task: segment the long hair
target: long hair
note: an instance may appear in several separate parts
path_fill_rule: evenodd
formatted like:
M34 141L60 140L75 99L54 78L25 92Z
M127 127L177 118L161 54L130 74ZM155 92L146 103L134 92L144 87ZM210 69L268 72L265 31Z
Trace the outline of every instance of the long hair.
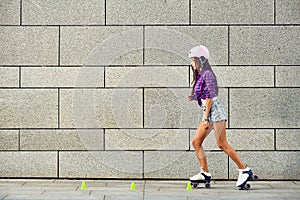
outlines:
M216 93L218 96L218 85L217 78L210 65L208 59L207 59L203 56L199 57L201 58L195 57L194 58L195 60L196 70L193 70L193 69L192 65L191 68L193 72L193 79L191 83L193 89L192 90L191 94L194 94L194 89L198 80L198 75L200 71L200 65L202 68L202 70L207 70L211 71L214 76L216 80Z

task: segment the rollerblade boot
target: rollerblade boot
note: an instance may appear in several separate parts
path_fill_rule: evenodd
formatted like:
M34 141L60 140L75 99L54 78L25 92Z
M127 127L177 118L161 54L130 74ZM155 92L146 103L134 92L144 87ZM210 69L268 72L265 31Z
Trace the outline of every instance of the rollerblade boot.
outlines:
M254 175L253 174L250 168L246 167L248 168L242 169L237 170L239 171L239 175L238 179L236 183L236 186L240 188L240 190L246 190L250 189L251 185L246 182L249 181L256 181L258 178L258 176Z
M204 183L204 184L206 188L210 188L211 174L207 172L204 172L202 169L201 172L197 174L190 178L190 181L193 188L197 188L199 184L200 183Z

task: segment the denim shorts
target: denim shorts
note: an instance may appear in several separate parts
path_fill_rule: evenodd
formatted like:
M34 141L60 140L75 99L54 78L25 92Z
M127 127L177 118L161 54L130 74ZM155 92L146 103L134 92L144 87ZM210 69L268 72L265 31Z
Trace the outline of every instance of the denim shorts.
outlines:
M226 113L225 110L220 101L217 97L214 97L212 103L210 111L208 118L211 124L212 123L222 121L224 120L227 121ZM206 110L206 106L204 101L203 104L203 116L202 121L204 121L205 114Z

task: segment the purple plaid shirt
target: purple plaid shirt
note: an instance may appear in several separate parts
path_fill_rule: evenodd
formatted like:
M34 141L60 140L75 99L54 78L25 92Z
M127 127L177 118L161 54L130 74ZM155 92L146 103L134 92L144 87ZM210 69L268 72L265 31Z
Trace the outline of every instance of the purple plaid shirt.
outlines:
M217 83L216 79L213 74L210 70L202 70L198 75L198 80L196 83L194 90L195 96L194 96L198 101L198 103L200 107L202 106L202 102L201 99L213 98L217 96L217 90L216 92L217 87Z

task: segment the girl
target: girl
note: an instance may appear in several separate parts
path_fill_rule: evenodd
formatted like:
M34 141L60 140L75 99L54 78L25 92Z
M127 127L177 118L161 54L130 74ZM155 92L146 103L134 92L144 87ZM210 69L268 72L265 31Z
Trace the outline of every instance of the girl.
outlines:
M246 167L234 149L227 143L226 136L226 114L217 96L218 94L218 86L216 77L208 61L209 55L208 49L204 46L200 45L193 48L188 53L188 58L191 59L191 64L193 72L193 83L192 81L193 89L192 94L188 96L188 101L197 100L200 107L203 107L203 118L197 129L196 133L192 141L196 155L200 163L201 168L200 172L189 179L193 181L205 180L208 185L205 186L210 187L211 174L209 172L205 153L202 144L204 140L214 127L215 136L218 147L224 151L237 164L239 175L236 185L238 187L243 187L252 176L250 168Z

